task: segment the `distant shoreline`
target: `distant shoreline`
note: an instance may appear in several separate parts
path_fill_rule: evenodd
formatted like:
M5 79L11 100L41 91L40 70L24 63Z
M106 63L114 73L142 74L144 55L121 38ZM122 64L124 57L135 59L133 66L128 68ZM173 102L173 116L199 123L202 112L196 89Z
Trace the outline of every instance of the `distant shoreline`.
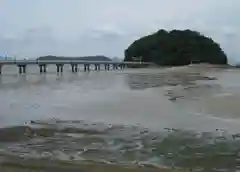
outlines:
M42 56L36 59L39 60L53 60L51 61L56 60L80 60L95 61L112 61L112 59L108 57L104 56L89 56L77 57L73 57L57 56Z

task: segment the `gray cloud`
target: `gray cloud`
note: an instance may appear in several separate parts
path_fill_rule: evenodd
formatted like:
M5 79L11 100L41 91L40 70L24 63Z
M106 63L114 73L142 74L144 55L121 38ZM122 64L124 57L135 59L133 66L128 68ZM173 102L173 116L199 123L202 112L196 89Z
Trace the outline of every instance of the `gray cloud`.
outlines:
M26 0L22 1L8 0L1 0L0 4L0 55L5 54L14 55L20 57L31 57L48 54L65 55L86 55L103 54L111 56L123 56L124 49L135 39L147 34L149 34L161 28L168 29L184 29L188 28L200 31L220 43L221 47L226 51L229 57L233 62L240 61L238 57L240 53L239 48L240 36L238 32L240 25L240 18L236 17L239 15L240 1L234 0L223 1L215 0L203 0L199 1L187 0L130 0L123 0L119 1L107 0L90 0L86 1L82 0L43 0L39 1L35 0Z

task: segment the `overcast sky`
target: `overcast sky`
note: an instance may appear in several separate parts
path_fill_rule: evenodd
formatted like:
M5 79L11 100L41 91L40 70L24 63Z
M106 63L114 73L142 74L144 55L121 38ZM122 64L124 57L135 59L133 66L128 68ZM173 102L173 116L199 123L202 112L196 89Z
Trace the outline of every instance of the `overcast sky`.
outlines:
M218 42L227 54L231 62L240 61L240 16L240 0L0 0L0 55L6 55L21 57L31 57L50 54L56 55L77 56L102 54L113 57L115 56L122 57L125 50L131 42L137 38L156 31L161 28L166 29L193 29L201 32Z

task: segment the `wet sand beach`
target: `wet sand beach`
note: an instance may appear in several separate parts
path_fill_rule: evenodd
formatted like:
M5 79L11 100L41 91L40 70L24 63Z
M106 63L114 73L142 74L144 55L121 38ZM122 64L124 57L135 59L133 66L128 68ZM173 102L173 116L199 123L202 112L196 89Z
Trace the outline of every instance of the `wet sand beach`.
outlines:
M69 165L68 163L77 164L76 168L85 171L97 170L104 171L156 171L166 168L170 169L204 171L236 171L240 152L240 123L239 114L240 108L238 104L240 97L240 71L232 68L224 68L202 65L190 66L167 68L154 68L128 69L121 71L80 72L76 74L71 73L70 68L64 68L63 75L57 75L54 67L49 66L47 75L40 75L37 68L33 66L29 67L26 75L17 75L16 69L10 66L4 69L4 75L0 76L0 165L0 171L22 171L26 168L42 171L59 171L71 168L76 171L75 165ZM48 169L36 169L41 167L45 166ZM59 161L65 165L59 167Z

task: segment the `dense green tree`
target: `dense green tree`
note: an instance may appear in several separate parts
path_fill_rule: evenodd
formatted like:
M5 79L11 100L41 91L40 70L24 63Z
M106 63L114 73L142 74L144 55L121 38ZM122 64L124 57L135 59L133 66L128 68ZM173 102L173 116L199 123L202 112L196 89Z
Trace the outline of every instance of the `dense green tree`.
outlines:
M225 54L218 44L211 39L202 35L198 32L189 30L173 30L169 32L165 30L160 30L155 33L141 38L133 42L125 51L125 61L132 61L136 58L142 58L142 61L147 62L152 62L156 63L160 65L169 65L174 66L191 64L189 63L193 62L197 62L215 64L227 64L227 58Z

